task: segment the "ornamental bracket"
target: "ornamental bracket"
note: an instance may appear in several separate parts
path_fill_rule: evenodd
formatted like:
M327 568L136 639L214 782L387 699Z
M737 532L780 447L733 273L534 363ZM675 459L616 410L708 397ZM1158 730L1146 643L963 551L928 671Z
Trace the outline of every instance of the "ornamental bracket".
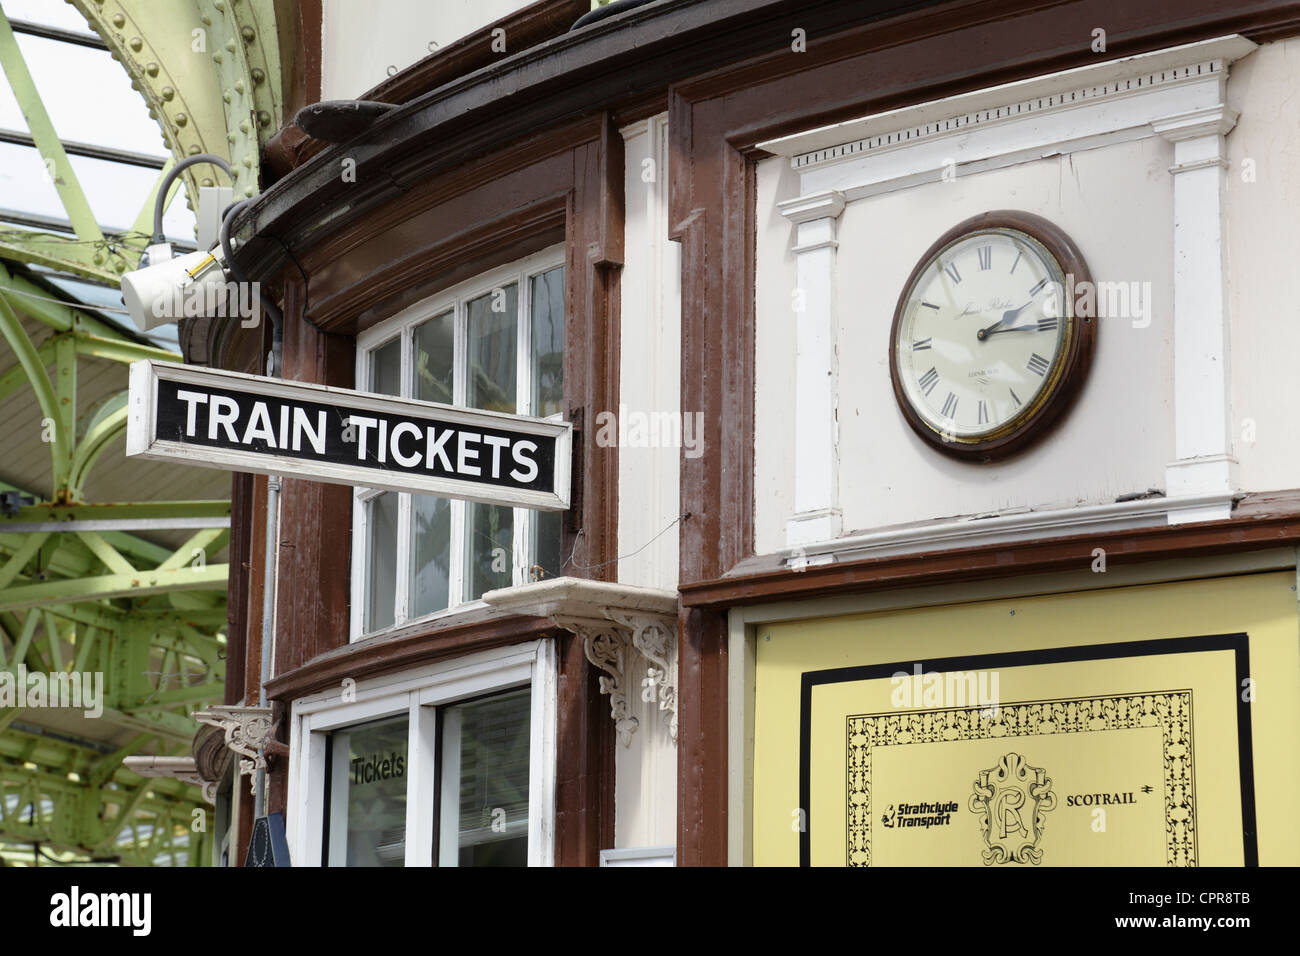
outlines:
M554 624L581 637L586 658L603 672L599 678L601 692L609 695L611 711L620 744L627 747L639 723L628 703L637 688L629 688L629 666L635 653L649 662L646 690L652 689L674 743L677 737L677 595L670 591L566 577L562 577L533 584L487 592L482 598L485 603L500 610L549 618Z
M273 732L271 707L215 705L206 711L197 712L192 715L199 723L219 728L223 731L226 747L240 756L239 769L241 775L254 775L257 770L265 770L267 766L265 750L269 748Z

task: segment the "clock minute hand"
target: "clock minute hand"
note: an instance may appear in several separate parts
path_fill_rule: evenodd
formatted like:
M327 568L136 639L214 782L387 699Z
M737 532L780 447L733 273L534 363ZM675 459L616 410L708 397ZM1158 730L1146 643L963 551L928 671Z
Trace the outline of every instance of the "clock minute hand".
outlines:
M1030 331L1040 331L1041 327L1037 324L1033 325L1023 325L1006 328L998 328L996 325L981 331L979 334L981 338L1003 333Z
M995 330L1009 321L1015 318L1034 301L1032 298L1019 308L1005 311L1001 319L986 328L982 329L977 332L977 339L983 340Z

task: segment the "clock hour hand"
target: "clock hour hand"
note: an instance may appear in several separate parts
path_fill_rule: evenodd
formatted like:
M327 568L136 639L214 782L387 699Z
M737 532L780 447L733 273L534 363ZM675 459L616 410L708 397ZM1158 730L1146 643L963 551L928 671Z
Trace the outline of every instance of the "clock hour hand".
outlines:
M988 335L995 334L994 330L998 329L1006 323L1014 319L1034 301L1032 298L1019 308L1005 311L1001 319L986 328L982 329L977 332L977 339L983 341Z

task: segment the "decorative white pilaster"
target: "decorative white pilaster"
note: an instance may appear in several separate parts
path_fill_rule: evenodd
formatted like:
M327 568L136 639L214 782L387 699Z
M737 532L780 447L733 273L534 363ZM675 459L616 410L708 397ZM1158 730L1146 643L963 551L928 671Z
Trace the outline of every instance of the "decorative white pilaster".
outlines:
M1169 523L1228 518L1238 483L1236 459L1232 455L1233 424L1230 385L1230 345L1225 238L1226 159L1225 136L1236 123L1237 111L1220 104L1154 121L1151 128L1173 144L1175 161L1169 172L1174 176L1174 372L1175 460L1166 467L1166 488L1169 498L1193 495L1222 494L1222 501L1194 509L1170 510Z
M797 288L793 297L796 327L795 440L795 512L787 521L786 539L789 546L832 540L842 532L838 493L838 455L836 317L835 303L838 218L845 207L845 196L834 189L779 203L781 214L796 225Z

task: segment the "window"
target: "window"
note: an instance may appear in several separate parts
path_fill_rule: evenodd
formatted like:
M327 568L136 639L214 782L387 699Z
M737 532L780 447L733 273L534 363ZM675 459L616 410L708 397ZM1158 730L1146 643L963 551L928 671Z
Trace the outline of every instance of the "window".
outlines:
M336 692L293 702L289 804L302 808L290 821L291 858L309 865L346 866L513 866L547 864L552 860L555 702L554 658L551 641L537 640L358 684L355 700L342 701Z
M563 415L564 299L563 247L477 278L412 308L364 334L358 341L358 387L366 391L503 412L555 418ZM528 582L534 565L555 577L561 573L562 514L360 488L354 492L353 635L359 637L473 601L489 590Z

